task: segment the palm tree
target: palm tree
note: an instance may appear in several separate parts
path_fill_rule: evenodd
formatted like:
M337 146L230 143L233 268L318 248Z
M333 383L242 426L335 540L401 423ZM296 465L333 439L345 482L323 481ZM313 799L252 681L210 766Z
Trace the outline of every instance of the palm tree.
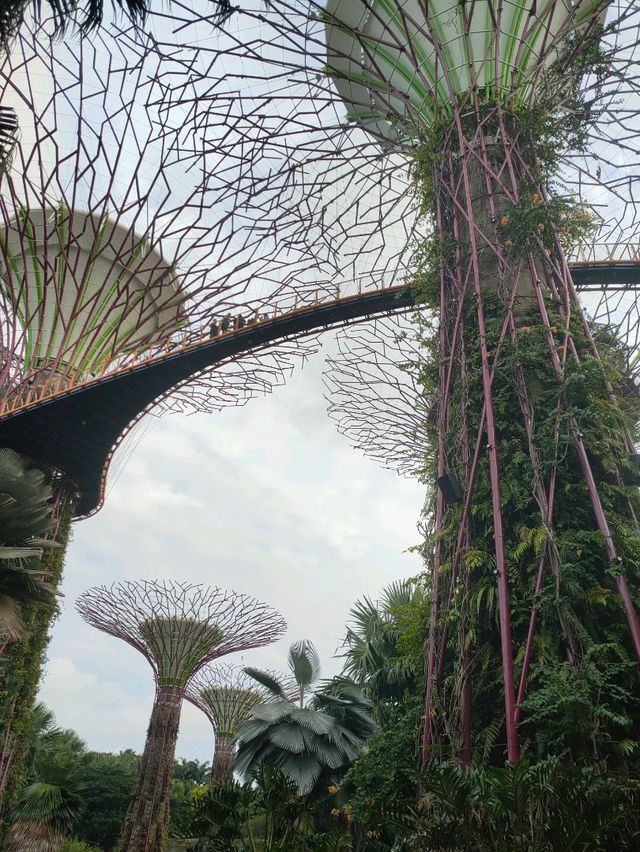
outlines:
M363 744L375 731L375 725L370 715L371 703L356 686L345 681L332 682L322 690L314 692L313 687L320 678L320 664L317 652L311 642L304 640L291 644L288 657L289 667L297 685L297 694L294 701L287 697L285 686L269 674L253 668L245 668L246 672L271 692L276 701L255 706L252 718L243 725L237 737L238 747L234 769L246 778L265 763L274 766L290 781L296 785L300 794L310 794L324 772L333 772L349 765L358 755Z
M82 34L86 34L97 28L102 24L105 12L105 0L91 0L87 3L82 0L45 0L44 4L39 0L4 0L0 5L0 40L5 43L16 34L23 22L29 9L37 21L41 18L43 4L45 10L44 17L51 16L55 34L61 34L71 26L77 26ZM136 26L143 26L150 9L149 0L111 0L111 7ZM213 0L214 4L213 18L220 24L230 15L232 8L229 0Z
M43 548L54 546L54 541L42 538L53 527L51 497L51 489L46 482L44 473L28 466L19 455L8 449L0 449L0 643L25 637L26 631L20 613L20 607L25 604L51 601L53 592L47 582L47 576L39 561Z
M71 730L63 730L56 726L54 716L42 703L37 703L32 713L26 757L26 782L19 794L14 811L8 846L10 852L57 852L69 831L82 803L81 759L85 751L85 743Z
M401 702L406 690L416 691L418 675L410 659L399 651L398 642L404 627L402 620L403 615L416 610L415 605L421 592L413 580L405 580L392 583L384 589L378 602L365 597L357 601L350 611L350 619L343 645L345 661L343 674L357 683L372 700L376 718L383 719L386 707ZM425 618L427 613L425 604Z

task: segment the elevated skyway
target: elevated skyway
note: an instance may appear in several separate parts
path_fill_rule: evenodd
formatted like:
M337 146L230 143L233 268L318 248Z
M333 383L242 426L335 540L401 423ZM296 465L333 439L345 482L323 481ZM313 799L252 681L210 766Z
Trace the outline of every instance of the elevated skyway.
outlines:
M148 410L193 376L205 370L281 342L380 315L407 312L413 305L412 293L406 285L376 286L355 281L329 292L326 288L302 302L289 301L251 314L239 307L233 316L217 318L215 325L158 349L128 358L126 364L71 388L35 387L15 397L0 415L0 444L32 457L39 463L64 472L78 487L77 516L86 516L98 510L102 504L108 468L113 455L132 425ZM640 289L640 256L608 257L604 252L598 257L577 258L571 265L575 285L579 290Z

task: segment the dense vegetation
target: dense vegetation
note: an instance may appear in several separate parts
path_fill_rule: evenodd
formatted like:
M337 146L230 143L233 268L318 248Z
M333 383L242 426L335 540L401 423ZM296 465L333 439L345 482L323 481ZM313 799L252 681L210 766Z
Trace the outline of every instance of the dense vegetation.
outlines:
M638 472L625 439L639 440L640 394L626 372L629 355L613 330L587 321L547 290L543 310L520 307L509 334L501 335L509 311L497 288L484 292L482 310L473 298L441 305L442 279L450 285L465 245L432 227L432 236L416 249L413 287L421 306L416 325L424 357L410 368L437 415L442 385L439 331L451 332L452 306L462 319L465 339L450 351L454 379L442 430L434 427L423 458L425 483L435 480L437 453L443 451L462 484L468 485L470 442L482 432L483 404L482 357L491 362L514 660L517 674L522 672L533 601L537 622L529 680L518 726L524 754L516 765L505 764L503 688L490 464L485 453L478 457L472 508L464 524L460 502L447 506L440 529L433 529L435 496L431 488L425 512L428 532L420 547L426 572L354 603L346 629L341 676L322 683L317 655L308 640L292 644L288 659L297 694L263 671L245 670L272 693L273 701L257 705L237 736L236 780L211 784L207 764L175 762L171 790L169 836L199 839L198 852L251 850L399 852L403 850L639 850L640 846L640 681L617 588L618 577L625 576L639 605L640 559ZM20 494L0 487L1 562L0 627L13 643L3 657L0 721L23 739L21 769L11 777L10 847L19 852L37 843L62 852L112 851L127 810L140 760L131 750L117 754L89 752L74 732L60 729L42 704L29 713L55 601L51 594L62 568L62 550L49 549L42 560L37 537L50 531L49 493L42 476L0 456L5 480L28 487ZM552 189L562 151L585 152L590 109L571 90L557 109L552 74L535 106L485 90L480 110L495 162L506 160L501 133L510 138L531 167L518 175L519 200L502 208L493 225L500 250L512 265L526 260L535 271L590 234L594 220L588 208ZM411 169L420 210L433 224L437 205L453 208L455 199L443 199L443 151L452 149L450 134L476 134L479 114L472 112L455 129L447 116L416 142ZM425 645L430 615L432 575L453 589L435 627L448 638L428 717L425 712ZM568 66L562 56L555 72L575 79L607 72L597 31ZM618 558L607 559L576 445L576 435L584 445ZM460 740L463 701L472 707L472 748ZM420 744L425 716L434 728L428 764L423 765ZM29 519L24 502L35 505L35 523L13 530L14 514ZM553 480L556 495L553 517L545 518L545 500ZM69 510L59 525L60 542L69 534ZM461 528L466 539L462 557L456 565ZM551 568L536 587L543 558Z

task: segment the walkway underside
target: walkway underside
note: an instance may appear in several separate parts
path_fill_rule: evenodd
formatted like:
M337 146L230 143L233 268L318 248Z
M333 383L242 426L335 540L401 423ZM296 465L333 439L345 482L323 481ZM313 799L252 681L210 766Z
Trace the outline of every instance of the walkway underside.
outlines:
M382 291L365 293L325 304L313 305L205 342L198 347L176 352L156 361L145 363L126 372L104 377L95 382L39 402L0 418L0 446L8 447L63 472L79 489L76 516L85 516L97 510L102 502L105 475L112 449L126 429L142 412L190 377L217 364L289 337L301 335L375 315L406 311L412 304L411 293L405 288L393 287ZM640 287L640 264L632 263L579 264L573 268L574 281L579 289L600 289L604 286L631 288Z

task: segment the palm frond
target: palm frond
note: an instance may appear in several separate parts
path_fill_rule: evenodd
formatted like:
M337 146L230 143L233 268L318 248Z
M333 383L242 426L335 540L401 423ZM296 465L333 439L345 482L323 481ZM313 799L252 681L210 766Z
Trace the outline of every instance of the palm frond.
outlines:
M300 708L294 707L290 715L291 720L297 724L315 733L324 735L331 734L335 726L334 720L328 715L321 711L310 708Z
M253 709L253 720L271 724L280 720L288 716L293 706L291 702L283 700L281 701L255 705Z
M270 741L277 747L292 753L298 754L303 752L307 743L301 728L293 723L282 722L278 725L273 727L269 730L267 735Z
M305 795L311 792L320 775L322 770L322 766L315 756L307 754L298 755L288 754L278 761L278 766L285 776L297 785L300 794Z
M287 698L282 684L274 677L269 673L262 670L250 667L245 667L243 671L271 692L275 696L285 699Z
M2 642L14 641L26 638L29 635L21 615L20 609L16 601L12 598L4 594L0 594L0 636Z
M314 645L308 640L301 640L294 643L290 646L288 657L288 663L296 681L302 689L307 689L320 677L320 662L319 657Z

